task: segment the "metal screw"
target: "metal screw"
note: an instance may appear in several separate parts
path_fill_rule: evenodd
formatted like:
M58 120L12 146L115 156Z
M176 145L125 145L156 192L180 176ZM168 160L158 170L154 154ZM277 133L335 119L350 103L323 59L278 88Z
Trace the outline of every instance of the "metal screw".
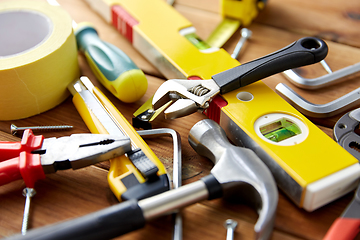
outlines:
M25 196L26 197L25 204L23 219L21 232L23 236L24 234L25 236L28 227L29 217L30 205L31 197L33 197L36 193L35 189L31 188L24 188L23 191L23 196Z
M332 72L331 68L330 67L326 62L325 60L321 60L320 62L321 64L328 73L331 74Z
M56 131L67 130L73 128L73 126L68 125L64 125L46 126L40 126L22 127L17 127L16 125L12 124L11 125L10 129L12 134L15 135L21 133L23 133L26 129L30 129L33 131Z
M252 31L246 28L242 28L241 31L241 37L236 46L232 54L231 55L232 58L237 59L238 56L243 46L246 41L246 40L250 38L252 34Z
M224 227L227 229L227 233L226 240L233 240L234 238L234 232L238 224L237 221L231 219L227 219L224 223Z
M174 5L175 0L167 0L167 3L170 5Z

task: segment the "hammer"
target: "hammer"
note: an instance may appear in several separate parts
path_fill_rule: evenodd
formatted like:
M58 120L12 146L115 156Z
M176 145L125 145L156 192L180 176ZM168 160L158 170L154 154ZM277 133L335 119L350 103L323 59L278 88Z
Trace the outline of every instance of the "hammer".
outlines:
M87 240L110 239L143 227L147 221L163 215L169 214L178 209L206 199L210 200L221 197L231 198L252 206L258 211L259 217L254 227L255 239L261 240L270 238L273 228L278 199L278 193L275 181L267 167L252 150L246 148L234 146L228 141L224 131L218 124L208 119L200 121L190 129L189 140L192 147L200 154L212 160L215 164L209 175L197 181L143 200L132 199L76 219L28 231L26 235L16 235L7 239L12 240L36 239L40 240L81 239Z

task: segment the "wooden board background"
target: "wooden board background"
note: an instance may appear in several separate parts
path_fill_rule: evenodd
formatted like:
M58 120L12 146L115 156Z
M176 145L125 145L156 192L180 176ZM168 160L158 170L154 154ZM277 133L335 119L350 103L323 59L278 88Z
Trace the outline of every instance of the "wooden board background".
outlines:
M344 1L340 0L325 1L299 0L269 0L265 9L249 27L254 33L239 56L239 61L243 63L270 53L289 44L300 37L309 36L317 36L323 38L329 46L329 52L326 61L334 71L360 61L360 2L355 0ZM106 178L109 163L105 162L100 164L75 171L69 170L48 175L46 179L37 182L36 187L37 193L32 200L30 227L35 228L84 215L117 203L108 186ZM234 240L254 239L253 228L258 216L250 207L229 203L219 199L195 204L183 210L184 222L184 239L225 239L226 231L222 224L226 219L231 218L239 221ZM146 73L149 83L148 91L142 99L132 104L126 104L119 101L98 83L82 55L78 55L82 74L88 76L109 98L126 118L131 121L132 113L146 101L165 80L160 73L135 50L127 40L108 24L82 0L59 0L60 4L66 9L76 22L88 21L94 24L102 39L114 44L128 54L139 67ZM331 224L341 213L353 197L351 193L311 213L297 208L281 191L272 240L282 239L289 240L302 239L315 240L322 239ZM42 114L22 120L0 122L0 141L19 141L10 134L10 123L20 126L69 124L75 126L73 130L65 132L46 132L42 134L46 137L69 135L75 133L89 132L72 103L70 97L59 106ZM182 138L184 184L195 181L209 173L212 165L207 159L198 156L187 142L187 136L190 129L195 123L206 117L200 114L193 115L172 121L158 120L153 127L170 127L179 132ZM20 232L25 197L21 196L24 182L20 180L0 187L0 237L6 237ZM221 20L219 13L219 0L177 0L174 7L194 24L200 37L206 39ZM278 83L286 83L311 103L322 104L332 101L360 86L360 78L355 78L343 83L317 90L302 90L290 84L281 73L263 80L273 90ZM145 228L116 239L171 239L172 225L170 217L162 217L147 224ZM149 145L164 163L170 175L172 170L172 142L167 138L146 140ZM332 126L341 115L326 119L310 119L332 138ZM326 73L319 64L303 68L301 72L304 77L317 77ZM228 52L232 52L240 36L239 31L223 46Z

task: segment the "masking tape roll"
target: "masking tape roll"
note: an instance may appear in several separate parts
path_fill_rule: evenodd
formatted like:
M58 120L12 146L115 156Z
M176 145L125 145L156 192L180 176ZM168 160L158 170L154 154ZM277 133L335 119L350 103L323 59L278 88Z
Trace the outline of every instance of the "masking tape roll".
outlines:
M1 35L0 40L0 120L10 120L26 118L46 111L56 106L66 99L69 95L67 85L75 79L79 77L79 67L78 63L76 42L72 27L72 19L66 11L57 6L52 6L45 2L33 1L9 1L0 3L0 31Z

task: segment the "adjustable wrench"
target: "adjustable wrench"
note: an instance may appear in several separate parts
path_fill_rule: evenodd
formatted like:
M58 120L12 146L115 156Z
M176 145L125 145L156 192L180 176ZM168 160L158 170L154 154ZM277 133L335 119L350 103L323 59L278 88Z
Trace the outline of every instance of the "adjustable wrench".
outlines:
M118 204L80 218L58 224L32 230L25 235L16 235L7 240L34 239L40 240L57 239L85 239L89 240L102 239L109 239L142 228L148 220L170 213L175 210L206 199L213 199L221 197L233 198L252 205L259 212L259 217L254 227L256 240L269 239L272 232L278 200L278 191L273 177L265 165L252 150L235 146L229 143L223 130L213 121L208 119L199 122L190 130L189 141L193 148L200 154L209 157L215 164L210 174L200 180L140 201L133 199Z
M194 112L199 111L203 112L208 108L211 101L218 94L225 94L236 89L240 88L277 73L293 68L312 64L320 61L326 57L328 49L326 43L320 39L312 37L304 37L284 48L271 54L217 74L212 76L212 79L206 80L192 80L192 81L177 79L169 80L161 85L153 96L152 103L154 110L160 109L170 101L173 102L164 112L166 118L171 119L188 115Z

